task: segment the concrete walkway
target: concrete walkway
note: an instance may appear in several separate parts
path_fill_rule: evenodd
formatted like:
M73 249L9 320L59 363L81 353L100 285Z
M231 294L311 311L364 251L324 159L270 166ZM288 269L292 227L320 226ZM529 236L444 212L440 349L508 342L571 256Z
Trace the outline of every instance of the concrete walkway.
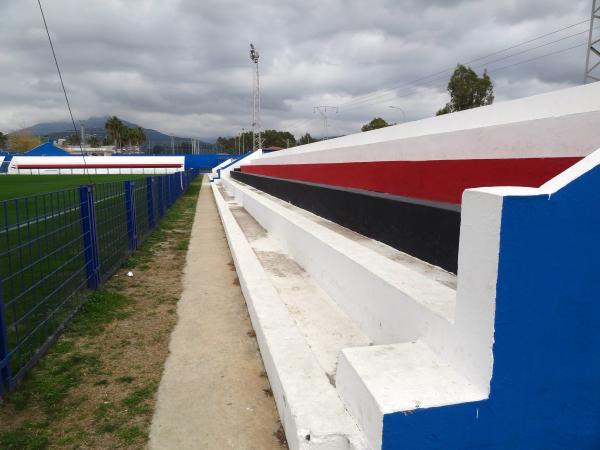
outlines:
M278 416L265 373L222 226L209 184L204 184L200 194L188 252L184 280L184 291L178 305L178 322L171 337L170 352L159 388L157 405L151 428L149 445L151 449L278 449L282 447L275 435L279 427Z

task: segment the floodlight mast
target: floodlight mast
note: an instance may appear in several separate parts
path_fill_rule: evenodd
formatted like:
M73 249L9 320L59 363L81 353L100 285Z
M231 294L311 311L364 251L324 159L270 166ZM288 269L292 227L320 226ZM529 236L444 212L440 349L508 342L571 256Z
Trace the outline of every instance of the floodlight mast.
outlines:
M85 147L85 121L81 120L80 123L80 131L81 135L80 140L82 148L84 145Z
M584 84L596 81L600 81L600 32L596 31L600 22L600 0L592 0L592 7L588 45L584 78Z
M253 151L259 150L262 146L261 132L260 101L259 63L259 53L251 42L250 47L250 58L255 66L253 90L253 118L252 122L253 142Z

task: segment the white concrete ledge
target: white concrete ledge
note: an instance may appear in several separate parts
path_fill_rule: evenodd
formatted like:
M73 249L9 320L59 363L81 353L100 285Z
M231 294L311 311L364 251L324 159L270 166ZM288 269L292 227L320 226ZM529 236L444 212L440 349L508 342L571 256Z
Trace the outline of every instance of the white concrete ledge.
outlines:
M487 394L479 390L425 344L421 342L388 345L345 349L341 352L338 365L337 389L347 408L354 416L374 448L381 448L383 419L385 414L400 412L409 412L422 408L429 408L486 399Z
M244 209L255 218L280 245L331 297L376 345L341 349L341 355L338 359L336 387L347 408L367 436L369 444L375 448L380 447L384 414L483 400L488 397L492 366L492 354L495 289L495 270L498 253L501 204L495 196L480 192L467 191L463 200L458 286L459 302L455 290L444 283L434 270L424 271L411 258L395 259L364 244L350 233L325 225L321 218L228 177L221 183Z
M428 329L448 328L454 320L456 294L455 290L405 263L400 263L372 250L333 230L320 224L318 220L309 220L307 212L299 213L296 208L269 195L231 179L225 179L222 184L237 200L286 250L325 290L374 342L380 344L412 341L427 333Z
M290 449L332 449L336 450L367 449L358 427L347 412L325 373L318 363L273 286L217 187L213 184L213 192L225 231L257 338Z

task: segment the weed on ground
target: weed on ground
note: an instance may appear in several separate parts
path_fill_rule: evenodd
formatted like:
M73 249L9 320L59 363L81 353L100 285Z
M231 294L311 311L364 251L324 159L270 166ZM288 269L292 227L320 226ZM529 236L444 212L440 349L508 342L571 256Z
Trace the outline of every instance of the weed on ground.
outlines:
M70 449L115 448L145 448L155 403L156 393L167 354L170 333L176 322L175 306L182 291L181 279L198 195L202 181L200 176L168 212L163 222L129 260L102 288L91 296L67 330L17 389L0 403L0 450L22 449L35 450L51 448Z

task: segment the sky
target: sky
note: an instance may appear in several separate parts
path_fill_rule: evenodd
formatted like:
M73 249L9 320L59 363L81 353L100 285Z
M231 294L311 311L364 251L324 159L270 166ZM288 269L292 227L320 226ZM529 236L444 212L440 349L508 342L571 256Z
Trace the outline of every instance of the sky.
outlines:
M233 135L251 127L253 68L249 56L249 42L253 42L260 52L260 74L263 129L290 130L297 138L306 132L318 137L325 135L324 122L314 106L336 106L329 114L328 134L332 136L356 132L375 116L394 123L430 117L449 100L445 85L456 63L464 63L590 18L591 0L297 0L42 0L42 2L76 120L111 114L169 134L204 139ZM69 117L36 0L0 0L0 131L8 132L40 122L65 121ZM577 85L583 81L586 45L524 64L508 65L587 42L588 22L471 64L478 73L487 68L493 80L497 102ZM558 39L564 40L537 49L533 48Z

